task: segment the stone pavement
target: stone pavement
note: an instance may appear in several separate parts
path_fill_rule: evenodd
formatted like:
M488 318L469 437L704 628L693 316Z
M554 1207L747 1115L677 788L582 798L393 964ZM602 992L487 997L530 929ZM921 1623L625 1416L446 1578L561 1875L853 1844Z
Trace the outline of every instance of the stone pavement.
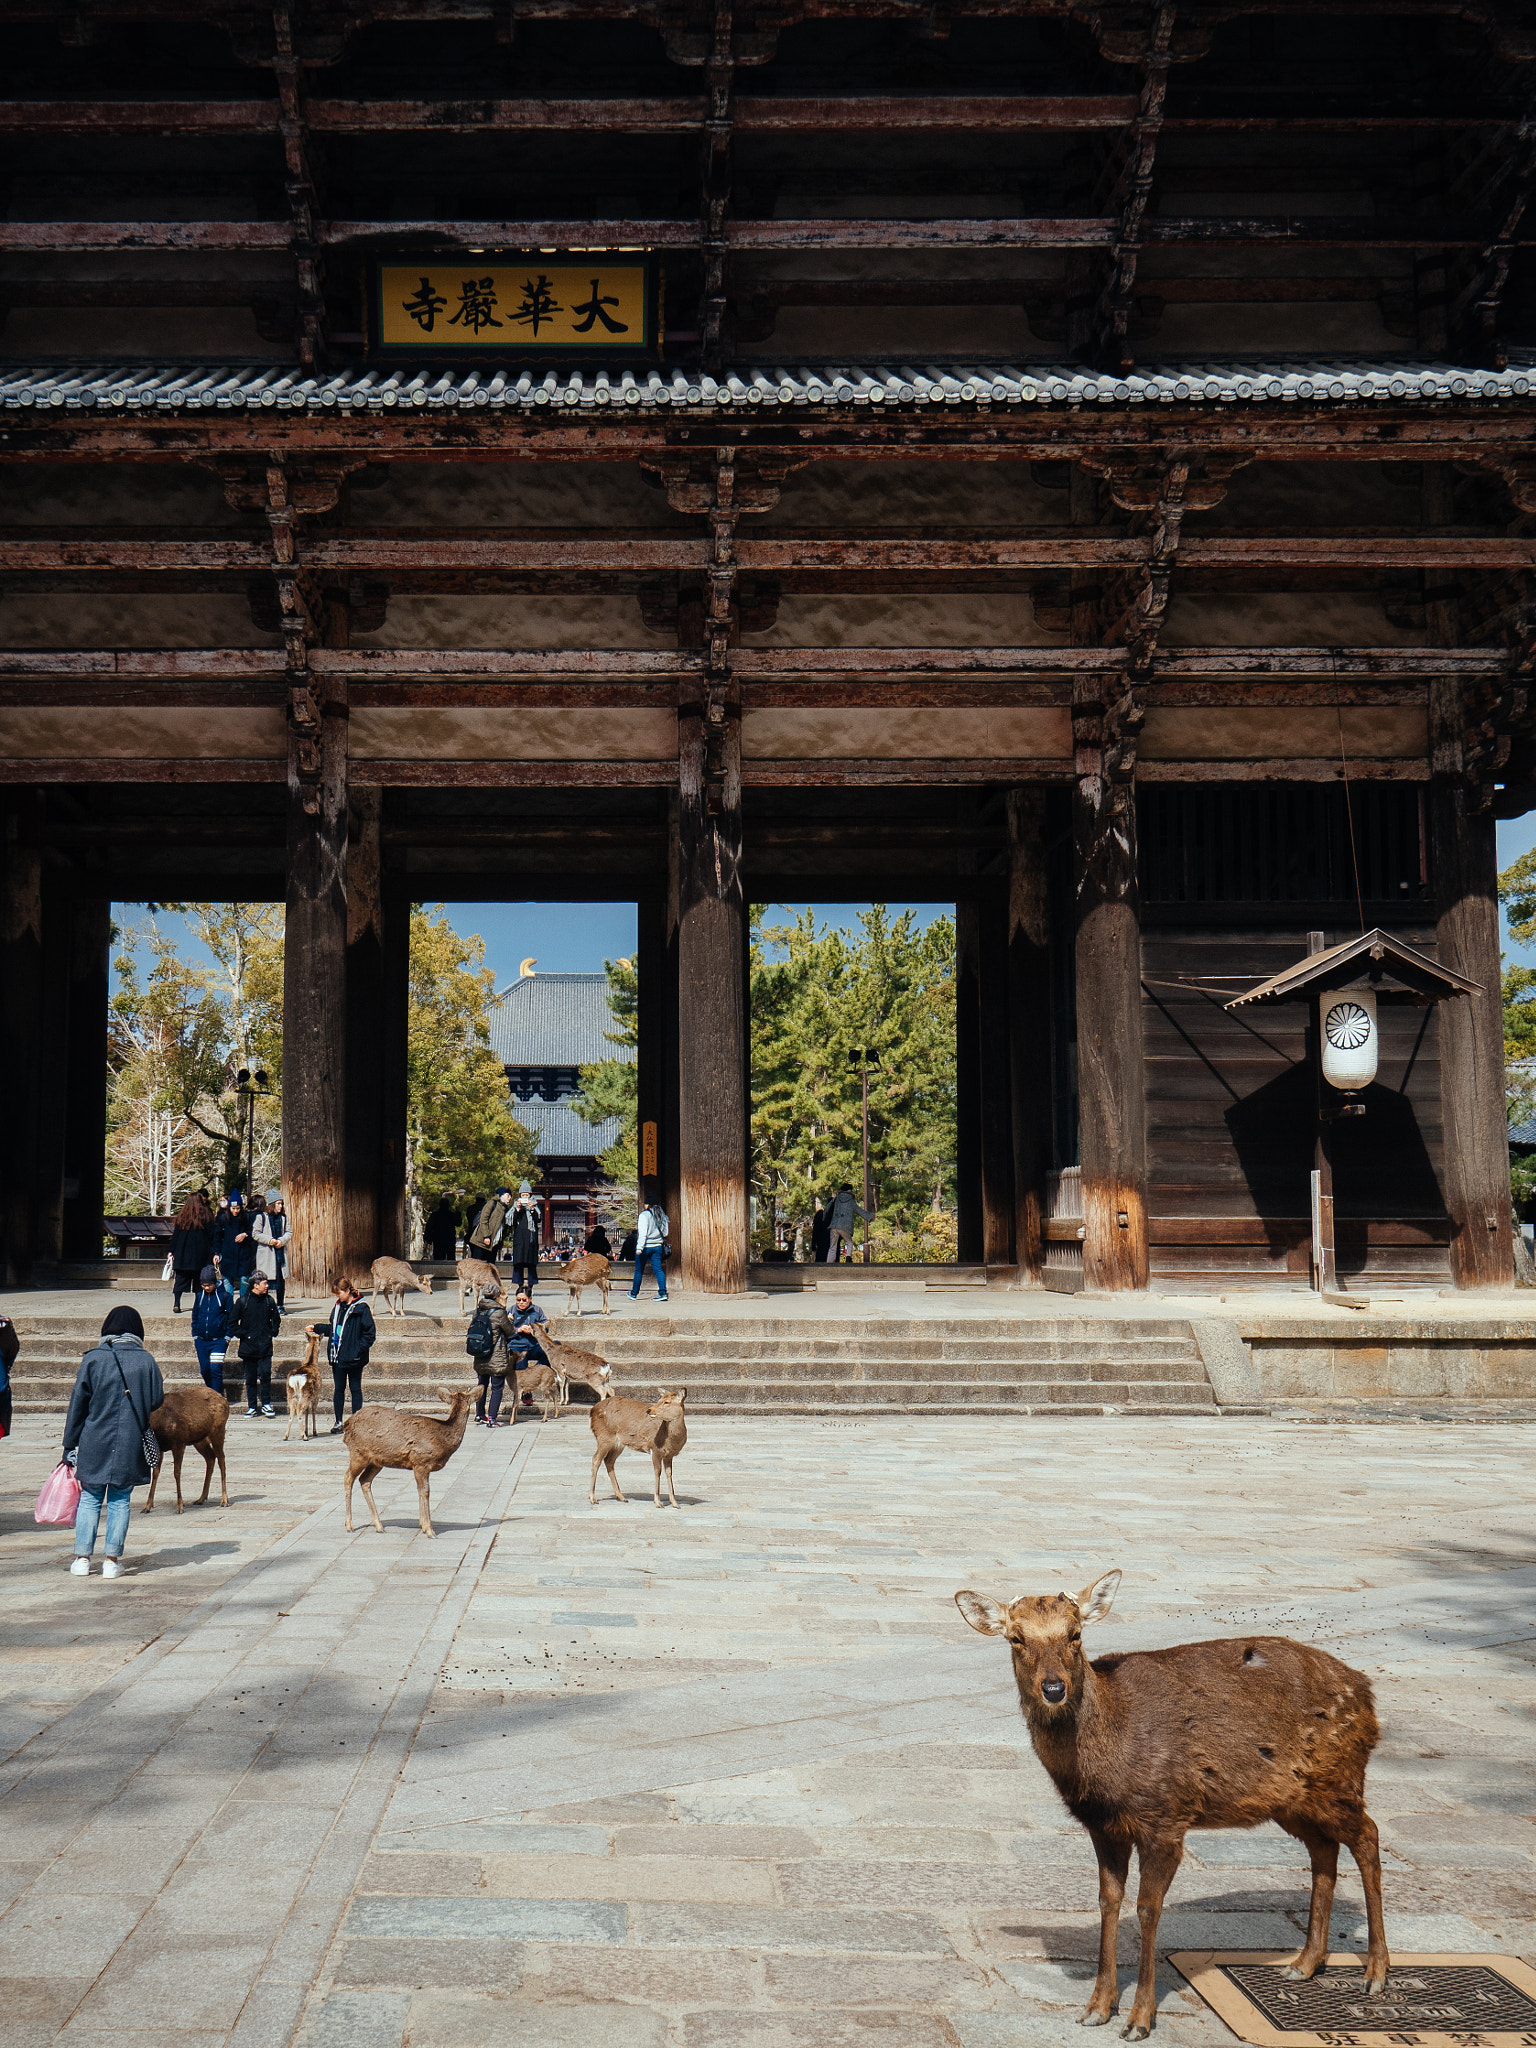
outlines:
M650 1506L648 1466L619 1460L630 1503L585 1503L591 1436L579 1415L468 1439L434 1487L438 1541L418 1536L408 1475L378 1481L387 1534L341 1532L338 1446L281 1444L271 1424L231 1423L232 1506L133 1521L126 1581L71 1580L68 1533L33 1529L29 1503L52 1458L41 1416L1 1447L5 1690L0 1845L9 1909L0 1922L0 2040L328 2048L717 2048L999 2048L1071 2039L1097 1939L1093 1855L1029 1751L1003 1647L964 1628L952 1592L1074 1589L1113 1563L1127 1574L1102 1651L1260 1627L1324 1643L1374 1677L1385 1733L1369 1782L1386 1847L1388 1933L1400 1949L1536 1953L1536 1759L1529 1722L1536 1630L1530 1432L1514 1427L1303 1427L1279 1421L712 1420L698 1424L677 1469L681 1511ZM1296 1844L1268 1830L1195 1837L1163 1921L1163 1948L1291 1946L1305 1917L1308 1874ZM1213 2048L1229 2034L1166 1972L1159 2033L1177 2048ZM1360 1892L1351 1865L1336 1902L1334 1946L1361 1945Z

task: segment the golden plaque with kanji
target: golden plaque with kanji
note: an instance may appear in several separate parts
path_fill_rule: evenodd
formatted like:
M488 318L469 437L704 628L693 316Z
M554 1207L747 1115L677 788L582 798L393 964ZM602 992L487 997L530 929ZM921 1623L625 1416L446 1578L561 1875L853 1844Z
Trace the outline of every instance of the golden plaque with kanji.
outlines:
M612 258L599 254L581 258L474 256L448 259L432 256L377 265L375 274L373 343L379 352L460 354L486 351L565 355L586 349L608 354L655 352L655 298L651 265L645 257Z

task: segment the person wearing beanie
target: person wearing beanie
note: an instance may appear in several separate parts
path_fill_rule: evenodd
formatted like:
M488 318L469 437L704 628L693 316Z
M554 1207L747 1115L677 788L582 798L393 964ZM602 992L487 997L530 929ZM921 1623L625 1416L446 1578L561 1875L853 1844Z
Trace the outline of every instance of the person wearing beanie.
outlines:
M244 1208L241 1191L237 1188L229 1191L228 1205L215 1224L212 1246L214 1263L219 1267L223 1290L232 1307L237 1295L242 1298L249 1292L251 1276L255 1268L256 1245L251 1233L251 1219Z
M251 1239L255 1248L254 1273L267 1277L275 1305L281 1315L284 1288L285 1252L292 1235L284 1208L281 1188L267 1189L264 1208L251 1217Z
M157 1362L144 1347L142 1318L130 1305L111 1309L103 1324L100 1342L82 1359L71 1397L63 1439L64 1456L74 1467L81 1490L75 1525L75 1553L70 1569L73 1575L86 1576L105 1508L105 1554L101 1576L111 1579L121 1575L133 1486L149 1481L152 1472L143 1448L150 1415L164 1400L164 1384Z
M223 1395L223 1365L230 1328L230 1308L219 1287L217 1269L210 1264L203 1267L198 1274L199 1291L192 1309L191 1331L203 1383L217 1394Z
M542 1234L542 1211L532 1193L529 1181L525 1179L520 1182L518 1195L510 1214L512 1264L515 1285L526 1288L531 1295L538 1276L537 1265Z

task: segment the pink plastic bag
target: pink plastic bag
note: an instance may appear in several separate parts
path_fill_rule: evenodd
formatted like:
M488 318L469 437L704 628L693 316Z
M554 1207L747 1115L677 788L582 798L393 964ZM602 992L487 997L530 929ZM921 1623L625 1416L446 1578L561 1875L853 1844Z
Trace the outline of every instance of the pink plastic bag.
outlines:
M74 1470L67 1462L61 1462L49 1476L39 1494L34 1512L35 1522L47 1525L66 1525L74 1522L81 1492Z

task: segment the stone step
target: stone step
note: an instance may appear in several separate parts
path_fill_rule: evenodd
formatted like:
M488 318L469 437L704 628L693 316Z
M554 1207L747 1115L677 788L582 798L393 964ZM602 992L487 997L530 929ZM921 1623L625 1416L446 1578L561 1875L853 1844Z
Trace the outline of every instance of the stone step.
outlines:
M826 1334L844 1342L875 1338L885 1342L931 1339L937 1331L971 1341L998 1340L1058 1343L1078 1340L1098 1343L1193 1340L1187 1319L972 1317L948 1324L934 1318L828 1316L824 1320L747 1315L678 1318L646 1315L604 1317L551 1317L557 1336L601 1350L603 1345L676 1338L800 1342ZM21 1340L59 1338L83 1350L95 1341L99 1319L76 1316L22 1313L13 1318ZM378 1315L379 1342L406 1340L463 1338L467 1319L424 1315L392 1320ZM145 1319L145 1339L150 1346L173 1339L190 1342L189 1317L167 1315ZM300 1326L307 1318L291 1314L289 1323Z

